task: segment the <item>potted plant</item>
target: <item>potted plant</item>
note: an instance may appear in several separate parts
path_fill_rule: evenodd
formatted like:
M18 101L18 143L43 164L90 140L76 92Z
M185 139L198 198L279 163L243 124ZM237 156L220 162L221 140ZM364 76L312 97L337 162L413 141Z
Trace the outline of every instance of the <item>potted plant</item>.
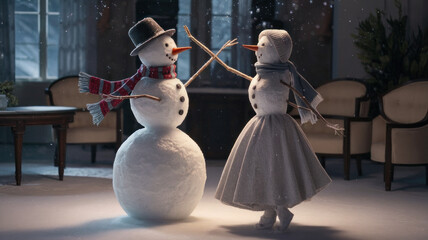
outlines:
M355 44L358 49L358 56L366 72L370 75L370 79L367 80L376 94L379 95L402 83L412 79L424 78L428 78L428 28L424 32L419 28L417 33L408 34L406 29L407 23L407 15L402 16L402 8L400 0L395 0L395 5L398 10L398 18L395 19L390 16L386 18L385 13L378 9L376 10L376 14L370 14L368 18L360 22L357 28L357 33L352 35Z
M14 85L14 83L10 81L2 81L4 82L0 82L0 108L4 108L7 106L16 106L18 103L18 101L16 97L13 93ZM6 105L5 103L4 105L4 101L7 101Z

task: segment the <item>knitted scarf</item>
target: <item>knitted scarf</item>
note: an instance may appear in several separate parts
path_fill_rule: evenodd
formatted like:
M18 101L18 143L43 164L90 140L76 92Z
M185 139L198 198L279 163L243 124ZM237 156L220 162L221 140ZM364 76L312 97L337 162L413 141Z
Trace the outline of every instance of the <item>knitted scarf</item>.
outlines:
M106 94L110 94L116 96L123 96L130 95L135 86L143 77L147 77L157 79L174 79L177 75L175 71L176 69L176 65L165 66L161 67L147 67L142 64L135 74L132 77L116 81L110 81L89 75L83 72L79 73L79 91L82 93L88 93L101 95ZM99 125L104 118L104 116L114 108L120 104L123 100L119 99L102 99L101 101L91 104L87 104L87 108L93 117L93 124Z
M290 60L285 63L275 64L264 64L257 62L255 64L257 74L261 77L269 73L278 72L290 72L292 76L291 86L293 86L296 90L302 94L315 110L318 105L323 99L321 96L310 84L297 70L295 66ZM313 124L317 121L317 116L311 111L307 110L303 108L298 108L298 110L302 123L309 121ZM297 105L300 107L307 107L304 101L294 92L294 97Z

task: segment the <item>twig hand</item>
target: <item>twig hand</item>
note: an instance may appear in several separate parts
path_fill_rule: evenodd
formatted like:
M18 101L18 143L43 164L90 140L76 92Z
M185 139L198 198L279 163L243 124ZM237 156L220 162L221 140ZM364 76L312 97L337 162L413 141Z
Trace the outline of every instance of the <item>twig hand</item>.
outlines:
M230 40L227 41L216 54L209 59L192 77L185 83L185 87L187 87L192 82L193 82L200 73L215 59L216 59L218 55L222 52L222 50L228 47L230 47L237 44L236 40L238 39L233 39L232 41Z
M199 46L213 58L228 71L229 71L250 81L252 80L252 77L245 74L235 69L230 67L226 64L219 58L208 48L194 37L192 35L189 30L187 26L184 26L184 28L189 38ZM233 44L229 46L232 46L237 44L236 40L238 39L235 39L230 42L231 43Z

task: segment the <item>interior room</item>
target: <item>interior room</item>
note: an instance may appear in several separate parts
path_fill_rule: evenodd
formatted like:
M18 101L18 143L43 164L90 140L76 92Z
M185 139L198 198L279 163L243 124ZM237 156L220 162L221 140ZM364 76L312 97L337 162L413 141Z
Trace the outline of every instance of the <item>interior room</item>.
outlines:
M427 239L428 211L428 16L428 2L423 0L138 0L1 0L0 5L0 239L338 239Z

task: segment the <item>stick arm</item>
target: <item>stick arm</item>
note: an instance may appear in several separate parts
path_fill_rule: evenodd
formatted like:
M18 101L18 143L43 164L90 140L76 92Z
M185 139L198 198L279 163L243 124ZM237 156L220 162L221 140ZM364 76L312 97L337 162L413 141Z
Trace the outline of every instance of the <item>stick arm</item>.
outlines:
M158 97L157 97L150 95L146 94L136 95L130 95L118 96L110 94L103 94L102 97L107 100L111 100L115 99L119 100L130 99L142 98L142 97L157 101L161 101L162 100Z
M194 37L192 35L190 32L190 31L187 26L184 26L184 28L189 38L199 46L212 57L221 65L228 71L233 73L250 81L253 79L252 77L245 74L235 69L230 67L226 64L219 58L209 49L203 44L200 42Z
M309 111L313 111L309 108L308 108L300 106L297 105L288 100L287 99L287 103L291 106L297 109L303 109Z
M217 53L208 60L193 76L184 84L185 86L186 87L191 84L202 71L215 59L219 57L217 57L222 51L222 50L228 47L230 47L237 44L238 42L235 41L238 39L234 39L226 42Z

